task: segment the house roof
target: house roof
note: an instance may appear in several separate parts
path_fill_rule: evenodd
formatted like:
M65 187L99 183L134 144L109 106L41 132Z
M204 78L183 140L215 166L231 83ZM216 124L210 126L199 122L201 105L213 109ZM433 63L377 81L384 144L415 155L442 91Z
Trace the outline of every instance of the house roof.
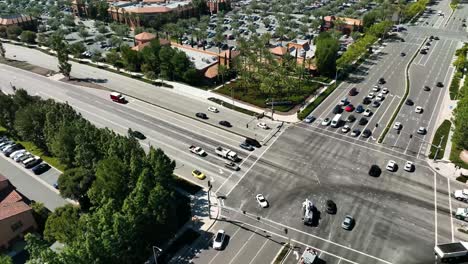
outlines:
M237 57L240 53L239 51L233 50L227 50L222 52L218 55L221 57L232 58L230 59Z
M7 181L9 180L4 176L1 174L0 175L0 182Z
M21 24L22 23L32 21L36 19L32 17L26 15L22 15L18 14L20 15L16 15L4 16L0 17L0 25L6 26L9 25Z
M218 74L218 64L216 64L208 68L205 72L204 76L207 78L212 79L210 78L215 78Z
M342 20L345 24L350 25L362 26L363 24L363 20L350 18L344 17L326 16L324 17L324 21L329 22L331 22L337 20Z
M0 206L5 206L3 205L11 204L22 201L22 196L17 192L13 190L4 197L0 202Z
M172 9L168 7L162 6L159 6L155 7L147 7L129 8L125 9L127 12L141 14L163 13L168 13L172 11ZM123 10L122 11L123 13Z
M152 43L150 42L144 42L146 43L141 43L133 47L132 46L132 50L139 51L143 50L145 47L150 45ZM160 45L163 46L170 46L171 44L171 42L169 40L165 39L159 39Z
M6 204L0 204L0 221L9 218L13 216L27 211L32 210L27 204L21 201L22 202L18 202Z
M148 41L152 40L156 38L156 35L153 34L148 32L142 32L142 33L135 35L135 40L142 41Z
M275 55L282 56L286 54L287 53L287 49L288 48L279 46L271 49L270 48L270 52Z

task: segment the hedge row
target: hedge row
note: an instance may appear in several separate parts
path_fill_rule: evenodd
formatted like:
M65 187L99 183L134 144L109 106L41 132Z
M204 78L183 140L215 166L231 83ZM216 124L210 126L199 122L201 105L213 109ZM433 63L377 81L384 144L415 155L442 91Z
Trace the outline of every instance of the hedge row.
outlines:
M310 104L303 110L297 114L298 119L302 120L303 119L309 115L315 108L333 92L337 86L336 84L333 84L326 89Z
M441 149L438 151L436 159L442 159L444 155L445 150L451 126L451 122L447 119L443 121L443 122L439 127L436 132L433 138L432 144L429 156L430 159L433 159L437 150L438 149L434 146L439 146L440 143ZM443 138L441 142L441 140L442 136Z

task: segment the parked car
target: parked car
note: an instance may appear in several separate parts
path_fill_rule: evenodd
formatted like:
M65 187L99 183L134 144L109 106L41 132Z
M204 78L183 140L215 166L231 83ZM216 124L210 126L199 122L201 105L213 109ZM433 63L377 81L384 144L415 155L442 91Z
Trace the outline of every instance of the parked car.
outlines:
M128 132L128 136L131 137L132 137L142 140L146 139L145 135L138 131L134 130L129 130Z
M342 106L337 105L333 108L333 109L332 113L335 114L343 113L341 112L343 111L341 107Z
M444 87L444 84L441 82L437 82L436 85L438 87Z
M39 175L47 171L52 167L46 163L42 163L32 168L32 170L35 175Z
M350 129L349 125L344 125L341 130L343 133L347 133Z
M344 110L347 112L352 112L354 110L354 106L352 104L348 104L345 108Z
M254 149L254 147L253 146L248 144L244 142L239 145L239 146L244 149L249 151L253 151Z
M389 91L388 88L384 87L382 90L383 95L384 94L388 94Z
M3 151L3 154L8 157L14 152L16 152L16 151L24 149L24 147L20 144L16 144L12 146L13 147L7 148L7 149Z
M380 86L378 85L374 85L372 89L373 92L377 92L380 91Z
M400 54L401 58L402 57L406 56L406 53L402 52Z
M218 122L220 123L219 124L226 127L232 127L232 124L231 126L230 122L223 120Z
M395 161L391 160L387 162L386 168L387 170L393 172L397 169L397 165Z
M327 118L324 119L321 124L322 126L326 126L330 125L331 121L331 119L327 117Z
M363 139L364 138L368 138L370 137L372 133L370 129L365 129L362 134Z
M373 101L372 103L372 107L376 108L380 106L380 102L376 100L377 101Z
M377 165L372 165L368 173L369 175L373 177L377 177L380 176L381 172L381 170L379 166Z
M372 101L370 98L366 97L365 97L362 102L364 105L367 105L371 103Z
M355 110L355 112L360 113L364 112L364 107L362 105L358 105Z
M359 125L362 125L363 126L367 124L368 122L367 118L363 117L359 120Z
M429 91L432 89L428 86L424 86L423 90L425 91Z
M34 167L42 162L42 159L40 158L33 158L35 159L28 161L30 162L24 163L24 167L27 169L29 169Z
M386 83L385 79L382 77L378 80L378 84L380 84L381 85Z
M350 230L354 227L355 223L355 221L353 217L349 215L346 215L342 223L342 228L346 230Z
M224 241L225 237L225 231L223 230L218 230L213 241L213 249L220 250L223 248Z
M248 138L245 139L245 143L249 145L253 146L257 148L260 148L261 146L261 144L255 139L246 137Z
M259 205L263 208L267 208L269 206L268 202L263 195L264 194L257 194L256 197L256 199Z
M15 161L19 163L20 162L22 162L33 157L34 156L30 153L27 153L27 154L20 156L16 158L15 157Z
M359 129L355 129L351 132L351 136L355 137L359 136L360 132L360 130Z
M423 112L423 108L421 106L417 106L415 109L415 112L418 113L422 113Z
M372 111L368 108L363 112L363 115L368 117L372 115Z
M17 157L22 156L20 155L24 155L28 152L24 149L20 149L22 150L18 150L12 153L12 155L11 153L9 157L13 159L13 160Z
M425 135L426 133L427 132L425 127L419 127L417 131L417 133L421 135Z
M356 119L354 115L349 115L346 120L346 122L351 123L355 121Z
M407 99L405 102L406 105L412 106L414 103L411 99Z
M399 122L395 122L393 128L396 130L400 130L402 128L402 124Z
M330 214L336 214L337 210L337 207L335 203L331 200L327 200L326 203L326 212Z

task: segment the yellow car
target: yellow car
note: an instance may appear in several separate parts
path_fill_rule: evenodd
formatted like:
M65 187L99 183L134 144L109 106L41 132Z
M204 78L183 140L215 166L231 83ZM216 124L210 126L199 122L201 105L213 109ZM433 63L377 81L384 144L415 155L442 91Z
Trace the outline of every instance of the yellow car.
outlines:
M198 179L202 180L206 178L205 174L198 170L193 170L192 173L193 176L198 178Z

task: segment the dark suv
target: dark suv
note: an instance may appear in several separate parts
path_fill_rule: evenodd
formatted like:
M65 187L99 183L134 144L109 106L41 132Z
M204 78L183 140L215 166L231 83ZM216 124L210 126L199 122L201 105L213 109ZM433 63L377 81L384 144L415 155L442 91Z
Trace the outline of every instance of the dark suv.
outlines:
M380 167L376 165L372 165L368 173L369 175L373 177L377 177L380 176L381 172L381 171Z
M196 117L203 119L208 119L207 115L204 113L198 112L197 114L196 112Z
M335 203L331 200L327 200L326 203L326 212L330 214L336 214L337 210L337 207Z

